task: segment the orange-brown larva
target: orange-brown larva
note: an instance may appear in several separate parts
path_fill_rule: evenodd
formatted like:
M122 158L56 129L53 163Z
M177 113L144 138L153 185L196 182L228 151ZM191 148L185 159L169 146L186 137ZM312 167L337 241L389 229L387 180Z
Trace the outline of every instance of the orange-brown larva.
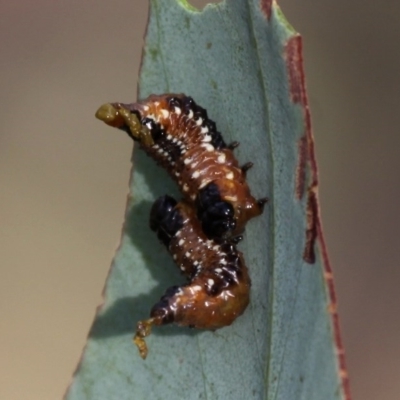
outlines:
M152 326L174 323L183 326L214 330L231 324L237 317L243 313L249 303L250 279L244 261L242 253L238 251L233 243L225 242L221 243L208 239L204 233L192 205L185 202L178 203L172 198L168 196L163 196L156 201L152 208L150 218L150 226L152 230L156 231L159 238L166 246L176 263L188 280L187 285L171 287L152 309L149 319L139 322L134 340L139 349L142 358L146 358L148 350L144 338L150 334Z
M95 115L107 124L126 131L130 137L139 142L144 151L166 169L179 186L187 202L194 204L203 229L208 238L220 240L234 237L242 233L248 220L261 214L266 199L256 200L251 194L246 179L246 172L253 164L248 163L240 167L232 151L238 144L226 145L214 122L208 118L206 110L196 104L191 97L181 94L165 94L161 95L152 95L141 102L129 104L115 103L102 105Z

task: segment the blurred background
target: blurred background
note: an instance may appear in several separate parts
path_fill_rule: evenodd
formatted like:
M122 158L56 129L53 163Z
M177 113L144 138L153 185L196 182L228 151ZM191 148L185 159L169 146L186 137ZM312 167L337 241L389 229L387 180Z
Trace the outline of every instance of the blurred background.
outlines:
M125 136L95 120L94 113L99 105L110 100L133 101L136 95L136 84L148 5L146 0L94 1L0 1L0 257L0 399L25 400L48 400L62 397L80 356L121 232L130 172L131 143ZM320 177L320 194L324 228L336 280L342 328L354 399L389 400L400 398L400 247L399 186L400 148L400 3L391 0L381 3L371 0L281 0L280 5L289 21L304 36L304 54ZM192 4L201 8L207 1L192 0Z

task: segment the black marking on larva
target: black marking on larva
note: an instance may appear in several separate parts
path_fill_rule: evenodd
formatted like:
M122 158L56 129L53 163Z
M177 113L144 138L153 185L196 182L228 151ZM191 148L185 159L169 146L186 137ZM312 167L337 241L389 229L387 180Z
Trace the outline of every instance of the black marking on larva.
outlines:
M213 276L212 281L213 279L213 283L211 284L207 283L205 287L206 289L207 294L208 294L213 297L214 297L220 294L223 289L224 284L221 277L219 280L216 276Z
M167 100L169 104L170 107L170 111L174 112L175 111L174 109L175 107L179 107L180 108L182 106L181 101L179 98L175 97L168 97Z
M169 298L165 296L163 296L159 301L159 302L154 305L151 310L150 315L153 318L161 318L163 324L173 323L174 321L174 315L169 305Z
M228 147L227 146L222 137L221 133L217 131L215 122L208 118L207 110L196 104L194 100L190 96L186 96L181 99L174 97L169 97L167 100L169 104L171 112L175 112L175 107L179 107L185 115L188 115L192 110L193 114L193 118L196 122L200 117L203 121L201 127L208 127L208 134L212 138L210 143L215 149L220 150Z
M190 110L193 110L197 106L192 97L188 96L187 96L183 98L182 103L183 111L186 115L190 113Z
M153 204L150 213L150 227L152 231L157 231L162 223L166 215L168 215L174 208L177 204L176 200L170 196L164 195L156 200Z
M221 200L219 189L215 183L211 182L202 189L200 190L196 200L197 214L202 223L203 232L210 238L219 238L229 236L235 230L236 224L234 216L234 210L231 204Z
M210 143L218 150L224 149L228 147L227 146L223 138L221 133L217 131L215 122L209 119L207 119L203 124L203 126L207 127L212 138L211 142Z
M181 292L181 288L178 286L174 286L167 288L164 294L156 304L152 308L150 312L150 317L161 317L164 324L166 324L174 322L174 315L173 310L170 306L170 300L176 295Z
M141 124L147 128L151 133L151 135L153 139L156 144L159 144L165 136L165 131L161 128L160 124L156 123L153 119L145 117L141 120Z
M140 122L149 129L155 144L164 152L168 154L167 158L169 158L171 162L177 162L181 157L182 149L178 145L178 144L171 141L167 139L168 135L166 133L164 129L162 129L161 125L150 118L145 117Z
M208 120L208 115L206 110L200 106L196 104L195 105L193 112L194 110L194 119L197 120L200 118L204 119L202 120L204 121Z
M166 195L159 198L152 206L150 214L150 228L154 231L156 231L159 239L164 245L168 247L172 238L183 226L183 219L179 211L175 208L176 204L176 200L169 196Z

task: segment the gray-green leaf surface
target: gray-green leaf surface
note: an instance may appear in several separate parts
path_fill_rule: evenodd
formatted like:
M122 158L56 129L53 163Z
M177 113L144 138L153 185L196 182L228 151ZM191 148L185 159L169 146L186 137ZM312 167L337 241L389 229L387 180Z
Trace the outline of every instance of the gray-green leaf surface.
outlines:
M136 322L147 317L151 307L169 286L184 282L169 255L148 227L149 210L154 199L166 193L179 197L177 190L165 172L138 150L134 151L131 190L121 242L106 283L104 304L97 315L79 366L66 396L66 400L191 399L222 399L317 400L344 399L346 390L340 377L337 350L338 334L328 309L332 299L329 295L320 240L315 243L315 264L307 263L303 257L310 231L310 215L307 220L307 191L315 182L316 172L313 167L304 96L294 93L290 64L295 59L287 51L289 42L297 36L284 19L276 5L269 1L251 0L229 0L217 5L209 5L200 13L182 0L152 0L138 94L142 99L152 93L178 92L190 95L207 110L227 142L238 140L242 144L235 152L241 163L252 161L254 166L247 175L254 196L270 198L263 215L248 224L244 240L240 245L252 278L251 303L245 313L231 326L212 332L169 326L156 328L148 339L149 355L143 362L131 340Z

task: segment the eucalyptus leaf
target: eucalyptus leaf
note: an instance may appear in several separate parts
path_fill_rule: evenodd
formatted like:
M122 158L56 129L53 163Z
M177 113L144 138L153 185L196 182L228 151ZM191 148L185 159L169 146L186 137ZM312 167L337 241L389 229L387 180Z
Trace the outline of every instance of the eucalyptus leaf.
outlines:
M343 358L337 355L341 350L330 269L326 256L318 215L316 170L301 60L301 40L284 18L276 4L269 0L228 0L216 5L208 5L201 13L182 0L152 0L139 85L139 97L143 98L153 93L177 92L190 95L204 108L223 134L226 142L239 140L240 146L235 152L241 163L252 161L254 166L247 176L254 195L270 199L262 216L248 223L244 240L240 245L252 278L251 304L243 315L231 326L212 332L169 326L155 328L148 339L149 357L143 362L131 340L137 320L147 318L152 307L168 286L184 283L169 255L147 226L151 204L157 197L167 193L179 198L177 190L165 172L139 150L134 149L131 188L121 242L106 283L104 303L98 312L79 366L65 398L69 400L96 399L228 399L313 400L350 399Z

